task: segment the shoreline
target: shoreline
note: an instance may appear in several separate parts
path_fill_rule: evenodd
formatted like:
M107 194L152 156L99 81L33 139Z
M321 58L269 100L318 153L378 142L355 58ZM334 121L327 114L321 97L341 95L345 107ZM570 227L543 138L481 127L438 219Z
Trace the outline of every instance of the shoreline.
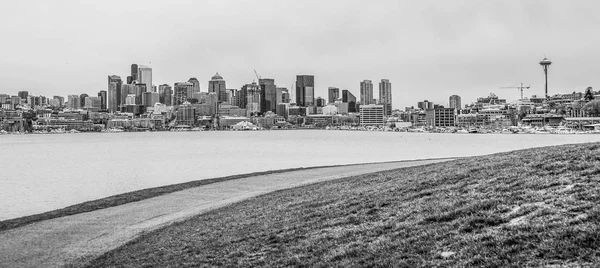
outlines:
M285 169L262 171L198 180L149 188L123 193L102 198L83 202L62 208L36 214L28 215L0 221L0 232L17 228L34 223L98 210L117 206L148 199L192 188L208 185L221 182L246 178L257 176L274 174L323 168L329 168L349 166L358 166L380 164L398 163L420 161L443 160L449 159L456 160L465 157L443 157L439 158L430 158L392 161L358 163L356 164L348 164L320 166L302 167Z

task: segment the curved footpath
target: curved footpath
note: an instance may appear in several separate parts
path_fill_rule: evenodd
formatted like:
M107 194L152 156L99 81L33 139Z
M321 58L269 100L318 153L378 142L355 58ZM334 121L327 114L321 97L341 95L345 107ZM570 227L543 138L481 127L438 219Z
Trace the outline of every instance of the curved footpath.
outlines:
M91 260L106 252L122 245L144 232L148 232L169 224L187 219L201 213L252 197L275 191L312 183L401 168L443 162L453 159L439 159L354 165L311 169L256 176L216 183L180 191L136 202L80 214L48 220L5 231L0 232L0 267L56 267L73 264L81 264Z

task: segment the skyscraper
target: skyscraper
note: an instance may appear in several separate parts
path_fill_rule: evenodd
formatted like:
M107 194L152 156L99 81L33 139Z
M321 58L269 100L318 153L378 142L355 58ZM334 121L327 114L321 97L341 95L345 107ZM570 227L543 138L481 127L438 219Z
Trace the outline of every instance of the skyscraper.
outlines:
M372 104L373 100L373 85L371 80L365 80L361 82L360 83L360 102L365 105Z
M342 93L342 102L344 103L348 103L348 113L354 113L357 111L356 106L356 97L348 90L343 90Z
M392 97L391 84L388 79L381 79L381 81L379 84L379 100L380 104L382 104L384 108L384 115L389 116L391 115L392 105Z
M199 93L200 91L200 83L198 79L194 77L193 77L189 79L188 82L193 84L192 93L193 96L193 93Z
M339 88L333 87L329 87L328 90L328 103L334 103L338 98L339 100L340 96Z
M152 68L151 68L147 66L139 65L138 72L139 84L145 84L146 86L146 91L144 92L150 92L152 89Z
M276 89L280 92L277 94L281 94L281 99L280 103L290 103L290 97L289 90L287 88L283 87L279 87Z
M193 93L193 84L188 82L176 82L174 86L174 90L173 105L180 105L187 101L187 100L192 98Z
M133 81L139 81L138 70L138 65L136 64L132 64L131 67L131 76ZM131 84L131 81L130 83L128 78L128 84Z
M259 86L254 82L251 84L247 84L242 87L240 91L240 108L250 109L251 111L249 112L259 112L261 105L261 90ZM256 107L256 109L252 109L250 108Z
M297 75L296 84L296 104L301 107L312 106L314 105L314 75Z
M457 110L460 110L461 108L461 97L457 95L451 95L449 98L449 108L453 108Z
M276 85L274 83L274 79L262 78L258 80L259 82L261 98L260 111L261 113L265 113L269 111L276 112L277 106L282 95L278 94Z
M120 110L119 108L123 101L122 98L123 94L122 93L122 81L120 77L116 75L108 76L108 86L107 107L109 112L113 113Z
M73 109L79 109L81 104L80 99L78 95L68 95L68 108Z
M98 98L99 98L101 102L100 107L101 110L106 110L107 108L107 91L103 90L102 90L98 92Z
M212 92L216 93L218 96L218 101L221 102L227 102L227 93L225 79L217 73L210 79L209 84L208 93Z
M80 107L85 107L85 98L88 97L89 97L89 95L85 93L84 93L80 95Z
M159 102L164 104L168 106L171 106L172 104L172 98L173 92L172 87L167 84L162 84L164 85L159 85L158 89L159 97Z
M18 94L19 97L23 100L27 101L29 95L28 91L19 91Z

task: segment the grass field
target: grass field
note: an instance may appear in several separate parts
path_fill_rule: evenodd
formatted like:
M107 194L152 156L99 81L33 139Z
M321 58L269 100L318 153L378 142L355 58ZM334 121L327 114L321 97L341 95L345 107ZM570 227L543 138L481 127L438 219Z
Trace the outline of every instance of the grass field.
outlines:
M437 164L376 173L284 190L243 201L149 233L93 261L91 267L129 266L133 267L250 266L313 266L317 267L342 266L385 266L389 267L442 266L514 267L533 266L594 266L600 262L600 143L541 148L469 158Z

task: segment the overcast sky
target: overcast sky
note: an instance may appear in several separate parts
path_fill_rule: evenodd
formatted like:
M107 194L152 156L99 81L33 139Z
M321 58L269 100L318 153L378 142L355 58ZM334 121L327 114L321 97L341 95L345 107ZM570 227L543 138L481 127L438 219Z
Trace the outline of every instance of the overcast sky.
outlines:
M30 94L51 96L87 93L93 95L107 88L107 76L115 73L126 79L131 64L135 63L152 66L154 84L172 84L195 76L200 80L202 91L206 91L208 81L217 70L226 80L228 88L239 88L255 79L253 68L264 78L273 78L278 86L291 87L297 74L315 74L316 95L326 97L327 87L334 86L349 90L359 97L359 82L365 79L373 80L376 98L379 81L384 78L391 80L394 108L404 108L424 99L447 105L449 95L459 94L465 104L493 92L510 101L520 97L517 89L497 89L522 82L533 87L525 93L543 95L543 72L538 63L546 55L554 62L549 73L549 93L582 91L588 86L600 89L600 35L600 1L454 1L450 0L430 1L286 1L282 0L264 1L148 1L33 1L21 0L0 2L0 92L15 95L18 90L29 90Z

